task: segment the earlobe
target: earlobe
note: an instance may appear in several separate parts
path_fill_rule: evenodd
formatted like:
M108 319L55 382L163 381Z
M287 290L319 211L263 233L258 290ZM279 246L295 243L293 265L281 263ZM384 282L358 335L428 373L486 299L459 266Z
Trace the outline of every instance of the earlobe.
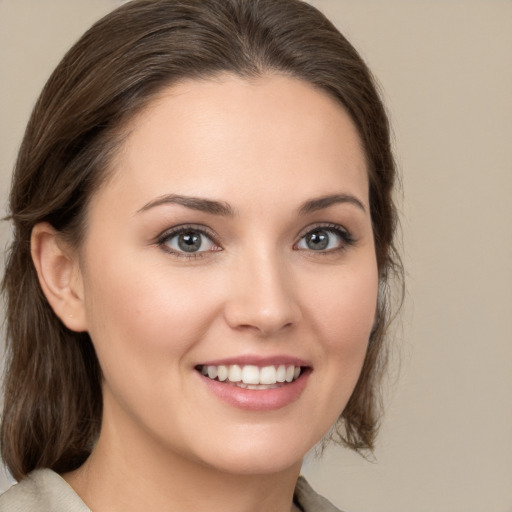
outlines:
M49 223L43 222L34 226L31 237L31 255L42 290L54 312L69 329L79 332L87 331L86 318L83 297L83 288L81 275L76 254L61 238L56 230Z

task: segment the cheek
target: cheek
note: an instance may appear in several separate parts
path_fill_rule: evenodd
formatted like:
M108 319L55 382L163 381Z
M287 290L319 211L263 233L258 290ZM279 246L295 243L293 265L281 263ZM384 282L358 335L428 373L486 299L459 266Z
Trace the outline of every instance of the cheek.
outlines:
M121 358L127 364L133 365L134 371L140 366L140 361L155 362L155 369L161 366L162 358L179 360L193 344L198 342L216 313L217 299L208 287L199 287L197 281L192 281L186 275L177 275L159 265L147 265L142 272L137 273L132 270L141 268L136 261L122 262L114 257L115 265L110 265L104 260L97 259L95 267L91 269L85 292L88 323L89 330L102 364L107 365Z
M337 276L331 276L331 280L325 280L323 289L317 289L310 297L310 317L314 319L311 323L319 342L319 351L322 362L322 377L326 391L324 398L326 410L331 411L331 421L335 420L343 410L351 395L359 377L365 357L369 339L375 318L378 289L378 279L376 265L366 265L359 268L355 267L350 271L341 273Z
M134 261L123 262L114 258L117 264L98 260L95 269L91 268L86 291L89 332L98 357L104 378L104 396L108 398L109 408L118 403L124 411L137 410L140 418L151 418L165 426L168 419L165 413L154 413L179 407L181 398L186 391L183 387L183 377L191 365L190 354L194 347L201 342L213 318L217 301L212 292L205 290L187 276L180 276L159 265L148 265L139 273L131 271L142 267Z
M325 280L323 287L318 287L315 292L311 294L310 302L315 321L315 328L323 333L323 337L333 350L340 349L360 351L362 345L365 350L375 318L378 290L378 279L376 266L368 265L359 269L349 270Z

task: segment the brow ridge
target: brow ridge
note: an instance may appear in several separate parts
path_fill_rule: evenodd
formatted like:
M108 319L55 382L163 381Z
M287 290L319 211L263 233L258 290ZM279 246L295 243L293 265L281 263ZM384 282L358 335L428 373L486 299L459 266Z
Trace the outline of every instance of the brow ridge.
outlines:
M152 208L167 204L177 204L187 208L221 216L234 216L235 213L231 205L226 202L175 194L166 194L155 199L149 202L139 209L137 213L144 212ZM350 194L331 194L309 200L302 204L299 208L299 215L305 215L323 209L327 208L335 204L344 203L352 204L366 213L366 209L361 201L356 197Z
M364 212L366 212L366 209L362 202L355 196L350 194L331 194L309 200L302 204L299 209L299 215L305 215L323 209L327 208L335 204L344 203L352 204Z
M235 213L232 207L226 202L189 196L174 194L166 194L155 199L149 202L139 209L137 213L140 213L159 206L169 204L175 204L183 206L190 209L221 216L234 216Z

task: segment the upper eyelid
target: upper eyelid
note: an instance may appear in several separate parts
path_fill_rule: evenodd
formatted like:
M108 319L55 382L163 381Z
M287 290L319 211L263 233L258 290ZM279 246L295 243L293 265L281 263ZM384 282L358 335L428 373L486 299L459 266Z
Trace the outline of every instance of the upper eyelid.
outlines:
M190 261L196 259L203 258L208 255L211 251L197 251L189 252L178 250L169 246L167 242L184 232L189 231L194 231L199 233L203 236L209 238L213 245L218 247L222 250L224 250L217 240L216 235L211 229L203 225L189 224L182 224L165 230L161 232L161 234L156 237L154 244L167 253L172 255L176 258L184 259Z
M345 233L347 236L352 237L351 231L339 224L327 222L318 222L307 226L298 233L297 237L299 240L312 231L317 229L321 229L337 231Z
M162 242L167 239L177 235L185 231L189 230L196 231L204 235L209 237L214 243L218 244L218 237L216 233L212 230L206 226L197 224L179 224L181 225L174 226L163 231L156 237L156 242Z
M207 226L201 224L185 223L167 229L163 231L156 237L155 242L161 244L170 238L188 230L192 230L197 231L211 239L213 243L221 247L220 238L212 229ZM347 228L342 225L330 222L316 222L301 229L296 236L296 243L309 233L317 229L324 229L343 233L347 238L354 239L353 235Z

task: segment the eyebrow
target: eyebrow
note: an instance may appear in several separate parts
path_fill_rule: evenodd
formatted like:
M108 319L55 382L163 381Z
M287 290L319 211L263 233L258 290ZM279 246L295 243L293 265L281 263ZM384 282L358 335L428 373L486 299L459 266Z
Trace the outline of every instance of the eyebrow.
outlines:
M170 204L177 204L195 210L221 216L227 216L231 217L235 215L234 209L226 202L188 196L173 194L168 194L150 201L136 212L141 213L153 208L163 205ZM327 208L335 204L346 203L354 205L366 213L366 209L361 201L354 196L349 194L332 194L309 200L302 204L298 210L300 215L304 215Z
M141 213L158 206L169 204L175 204L183 206L193 210L196 210L216 215L225 216L234 216L234 210L228 203L224 202L200 198L173 194L169 194L157 198L149 202L137 211L137 213Z
M304 215L323 209L327 208L335 204L344 203L352 204L361 210L366 213L366 209L362 202L355 196L348 194L332 194L313 199L303 203L299 209L299 214Z

